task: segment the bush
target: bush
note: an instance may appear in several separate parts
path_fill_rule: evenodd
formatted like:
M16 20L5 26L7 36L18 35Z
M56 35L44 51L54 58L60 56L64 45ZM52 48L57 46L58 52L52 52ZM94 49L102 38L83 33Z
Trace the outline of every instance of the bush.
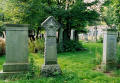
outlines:
M101 36L99 40L97 40L97 43L103 43L103 38Z
M96 65L100 65L102 61L102 56L98 53L96 53L96 57L94 63L96 63Z
M120 54L118 54L117 59L117 68L120 69Z
M37 53L38 52L43 53L44 51L44 40L42 39L38 39L34 41L30 41L29 39L29 52Z
M35 73L36 69L35 63L33 58L30 58L30 63L29 68L30 66L28 73L27 71L26 77L27 79L31 79L31 78L35 77Z
M117 42L120 42L120 37L117 37Z
M0 39L0 56L5 54L5 39L1 38Z
M65 41L63 44L62 51L61 50L59 47L58 45L58 52L71 52L79 51L84 50L82 43L78 41L74 41L70 40L71 41Z

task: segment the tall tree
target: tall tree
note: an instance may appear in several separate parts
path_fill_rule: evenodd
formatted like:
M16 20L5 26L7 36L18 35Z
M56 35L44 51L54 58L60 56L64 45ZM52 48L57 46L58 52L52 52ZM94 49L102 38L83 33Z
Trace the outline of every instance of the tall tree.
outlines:
M78 33L79 32L84 31L84 27L90 22L94 20L97 20L97 17L100 15L94 10L92 10L88 9L88 5L89 6L96 4L96 1L88 4L84 3L84 1L82 0L5 0L6 2L6 4L4 8L4 13L6 18L7 18L9 23L22 23L20 24L26 23L31 24L32 27L36 27L36 30L38 30L37 27L40 26L41 22L47 18L50 15L54 16L60 23L62 25L62 29L59 30L59 33L61 30L61 34L58 35L61 36L61 38L58 40L64 39L62 40L70 40L70 32L72 28L76 29ZM63 36L63 38L62 37Z

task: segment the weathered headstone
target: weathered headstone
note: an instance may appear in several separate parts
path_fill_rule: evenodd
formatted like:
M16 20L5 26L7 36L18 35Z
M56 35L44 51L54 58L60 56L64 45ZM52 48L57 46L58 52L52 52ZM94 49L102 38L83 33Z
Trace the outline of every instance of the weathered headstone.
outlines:
M83 34L84 36L84 40L87 41L88 41L88 35L87 34Z
M8 74L14 72L14 73L19 72L27 71L29 67L28 60L28 25L12 24L6 24L6 60L4 64L3 65L3 73L6 74L4 73ZM2 74L1 72L0 74Z
M116 52L117 38L117 30L115 29L105 29L104 32L103 48L103 54L102 67L103 72L104 71L108 71L112 70L116 68Z
M51 76L55 75L56 71L58 75L59 74L61 73L61 70L58 64L57 63L57 52L56 37L56 29L57 31L60 26L60 24L56 21L54 17L51 16L49 17L41 24L45 29L46 33L45 34L45 46L44 61L44 65L42 66L41 73L43 76Z
M71 40L75 40L75 30L72 29L71 32L71 38L70 36Z
M97 26L95 26L94 29L94 41L96 42L97 41L97 37L98 33L97 34L98 30L97 32Z

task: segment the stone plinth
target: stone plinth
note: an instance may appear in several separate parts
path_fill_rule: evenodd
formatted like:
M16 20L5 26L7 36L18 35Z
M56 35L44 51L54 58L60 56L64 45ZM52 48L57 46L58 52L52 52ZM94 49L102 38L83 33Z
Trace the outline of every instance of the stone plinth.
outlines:
M105 31L104 29L104 34L103 47L103 54L102 67L103 72L104 71L108 71L112 70L116 68L116 52L117 38L117 30L115 29L106 29Z
M7 73L6 72L8 73L15 72L13 73L18 72L22 72L27 71L29 67L28 60L28 25L12 24L6 24L6 59L4 64L3 65L3 73Z
M61 73L61 70L58 64L57 63L57 51L56 36L56 29L57 31L59 27L60 27L58 22L54 19L55 18L51 16L47 18L42 24L42 25L45 29L46 33L45 34L45 46L44 61L44 65L42 66L41 73L43 76L53 76L55 72Z
M41 74L44 76L54 76L58 74L61 74L61 70L59 65L57 64L52 64L54 65L50 64L52 65L42 65L42 69Z

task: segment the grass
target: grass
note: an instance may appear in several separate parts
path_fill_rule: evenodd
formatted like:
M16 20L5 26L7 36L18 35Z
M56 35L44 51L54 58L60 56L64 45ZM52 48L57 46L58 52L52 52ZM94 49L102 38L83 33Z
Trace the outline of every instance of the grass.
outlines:
M8 80L1 80L0 83L5 83L3 82L12 83L120 83L120 70L111 71L113 72L111 73L115 75L109 75L95 70L96 66L97 66L95 62L94 61L96 58L96 54L100 54L98 55L102 56L102 44L98 43L84 43L84 46L89 50L81 52L77 52L71 53L72 52L66 53L62 53L58 54L58 62L61 68L63 73L62 76L50 77L48 77L48 78L39 76L31 79L29 80L22 79L20 80L10 80L12 81ZM44 62L43 55L41 54L37 54L31 53L30 56L30 58L34 58L36 66L37 65L40 69L41 67L41 66ZM2 69L2 68L1 64L2 65L5 59L4 57L0 57L0 69ZM120 49L116 50L119 51L119 50ZM119 54L120 53L116 54L119 55ZM38 72L40 70L39 68Z
M2 64L3 64L5 60L5 56L0 56L0 70L2 70Z

